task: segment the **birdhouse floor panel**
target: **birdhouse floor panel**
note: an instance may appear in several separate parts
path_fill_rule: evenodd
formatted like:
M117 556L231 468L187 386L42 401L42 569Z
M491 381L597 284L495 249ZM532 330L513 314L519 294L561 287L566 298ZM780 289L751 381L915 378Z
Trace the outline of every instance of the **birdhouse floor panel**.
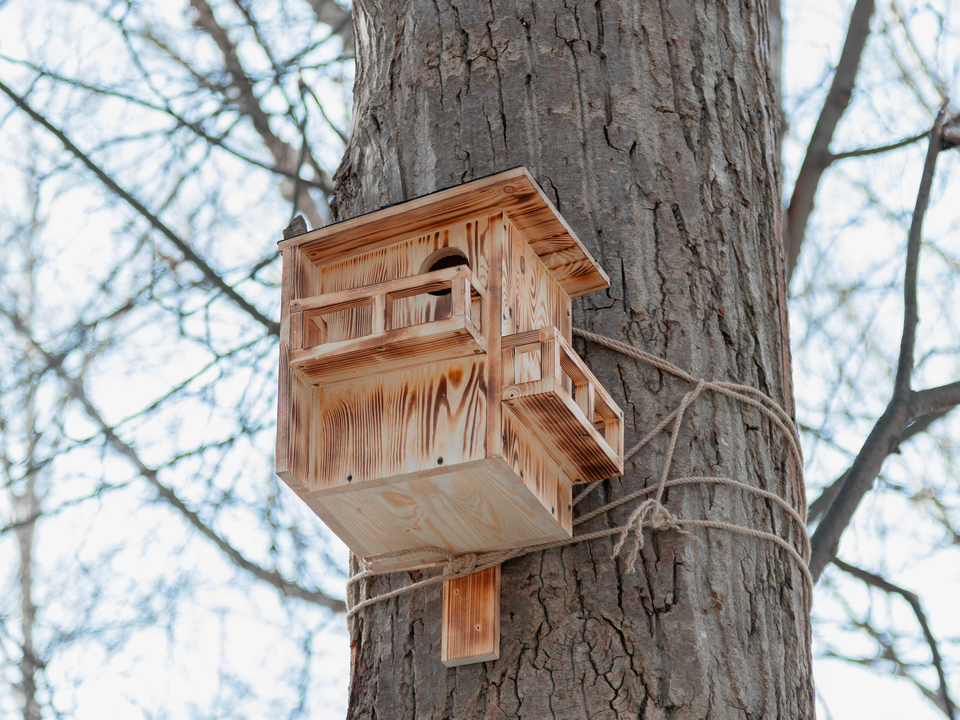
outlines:
M458 553L518 548L570 537L570 531L562 527L526 484L503 458L490 458L459 465L446 472L406 478L386 484L361 484L354 490L321 497L301 496L357 556L366 557L425 546L434 546ZM383 568L403 569L441 560L443 555L404 557L378 564Z

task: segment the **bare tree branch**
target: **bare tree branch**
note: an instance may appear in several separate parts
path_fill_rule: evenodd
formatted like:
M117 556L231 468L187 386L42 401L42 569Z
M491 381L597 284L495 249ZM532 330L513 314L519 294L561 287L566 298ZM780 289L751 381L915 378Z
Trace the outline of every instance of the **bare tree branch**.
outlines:
M930 414L945 413L960 404L960 381L913 393L913 404L915 412L921 414Z
M849 468L829 485L824 488L821 493L808 507L807 522L812 525L826 510L836 497L849 471ZM891 449L891 453L897 453L902 444L913 437L925 431L936 421L946 416L951 408L943 410L924 414L909 424L900 437L895 446ZM960 404L960 399L954 405ZM926 391L920 391L919 395Z
M913 369L917 325L919 320L917 308L917 278L923 221L927 208L938 155L943 146L940 131L946 113L941 109L930 132L927 152L908 238L904 286L904 318L901 344L892 398L863 445L811 540L810 571L816 583L827 564L835 557L841 536L849 524L858 506L878 475L887 456L896 449L898 441L910 423L924 412L916 413L910 382ZM942 394L951 396L949 389Z
M266 328L271 335L279 336L279 323L268 318L242 296L231 286L191 247L129 192L124 189L105 171L68 138L65 133L53 125L43 116L31 107L24 98L0 81L0 89L22 110L36 122L57 138L66 149L96 175L100 182L129 205L148 221L150 225L167 237L187 260L201 271L205 279L218 289L235 304Z
M176 127L185 127L205 141L250 164L280 176L294 179L298 177L302 184L328 192L330 191L329 183L325 184L304 178L287 169L258 160L234 148L226 142L226 136L212 135L205 130L199 121L191 121L175 111L167 101L162 106L113 88L87 83L75 78L56 73L30 62L0 54L0 58L14 64L29 68L41 76L97 94L116 98L158 112L168 115L176 121ZM346 143L346 138L331 124L333 128Z
M829 163L851 158L857 158L880 154L898 149L907 146L925 138L929 136L929 131L923 132L896 142L877 147L865 148L837 153L829 153Z
M298 598L329 609L335 612L345 612L344 601L333 598L318 590L310 590L283 577L278 570L269 570L248 559L201 519L199 515L187 506L174 491L160 480L158 470L147 465L132 446L121 439L88 397L81 380L70 375L63 367L63 356L53 354L42 347L32 336L22 317L0 306L0 314L7 318L17 333L42 357L44 361L66 385L72 397L78 401L89 418L97 425L111 447L134 465L140 475L154 487L160 498L176 509L192 526L209 539L239 568L272 585L285 595Z
M212 38L223 58L225 68L231 77L231 83L239 93L238 105L242 114L250 119L255 129L281 168L299 173L298 152L276 134L270 126L270 117L262 108L252 82L246 73L238 55L236 47L225 29L217 20L210 5L204 0L190 0L190 4L197 12L196 25ZM295 198L292 188L284 188L283 193L291 203L297 202L293 215L299 210L305 214L313 227L325 225L324 218L308 194ZM310 163L320 175L320 182L330 193L333 189L332 179L314 163ZM304 143L300 152L308 150Z
M852 11L846 37L832 82L805 154L787 211L784 231L786 276L788 283L796 267L809 218L813 210L815 197L822 175L832 162L829 147L837 127L848 105L854 88L862 53L870 31L870 22L875 10L875 0L857 0Z
M334 0L307 0L312 9L318 22L328 25L331 29L333 34L340 37L344 50L344 54L352 54L354 47L354 38L351 12L343 8Z
M919 623L932 654L932 661L938 675L940 687L938 707L942 702L941 708L951 720L956 720L955 706L949 695L946 676L943 665L943 661L938 646L920 602L919 597L914 593L892 583L878 575L847 563L835 557L833 563L840 569L867 584L882 590L887 593L899 595L906 600L911 607Z

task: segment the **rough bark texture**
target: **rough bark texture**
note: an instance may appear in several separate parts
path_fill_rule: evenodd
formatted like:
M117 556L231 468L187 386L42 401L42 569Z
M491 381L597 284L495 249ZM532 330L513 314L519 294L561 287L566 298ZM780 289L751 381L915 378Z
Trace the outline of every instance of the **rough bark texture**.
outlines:
M648 349L704 378L738 380L758 387L792 410L779 221L779 168L766 6L762 1L689 3L624 0L451 3L447 0L358 0L354 10L359 68L353 134L337 179L335 211L340 219L513 166L527 165L612 278L612 288L579 301L574 324ZM350 627L354 651L349 716L353 718L813 718L808 616L801 574L787 555L767 542L719 531L698 532L696 543L668 531L648 539L636 574L626 574L608 539L522 558L503 567L501 660L447 670L439 663L441 593L437 588L392 600L364 612ZM683 427L672 476L721 474L780 493L799 508L803 493L782 439L758 413L706 395L696 402ZM578 349L627 414L629 446L675 406L689 387L621 357L582 343ZM679 515L739 523L790 536L791 528L769 504L729 490L696 486L668 492L667 504ZM656 480L667 443L664 437L637 455L624 477L582 504L581 510ZM624 521L629 508L618 516L591 521L584 531ZM379 579L375 591L400 581Z

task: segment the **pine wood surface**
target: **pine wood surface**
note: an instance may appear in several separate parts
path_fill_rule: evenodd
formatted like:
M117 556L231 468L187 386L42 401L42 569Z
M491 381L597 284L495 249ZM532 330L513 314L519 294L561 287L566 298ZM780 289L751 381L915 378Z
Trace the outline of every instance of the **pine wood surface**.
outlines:
M312 490L357 483L485 458L485 433L487 390L485 384L485 359L479 358L418 366L402 371L322 388L317 392L311 465L307 480Z
M571 535L507 462L499 457L461 464L448 472L438 468L365 484L361 491L340 487L329 491L304 493L301 497L359 558L424 546L434 546L461 553L518 548L565 538ZM383 562L380 567L399 569L440 561L444 555L397 559Z
M514 224L507 221L507 241L503 258L503 308L502 331L503 336L546 327L558 327L569 342L571 336L571 298L549 271Z
M423 264L430 256L443 249L457 249L465 255L476 286L485 291L490 280L489 264L491 223L487 215L460 220L444 227L404 239L398 237L393 244L362 252L322 266L318 270L318 284L311 294L324 294L345 291L381 282L412 277L421 274ZM446 317L449 312L449 298L420 294L415 297L403 298L394 302L392 310L392 327L397 328L419 324ZM370 324L369 309L360 308L326 319L328 341L334 341L356 337ZM474 309L480 312L479 299Z
M395 243L398 238L448 225L463 218L501 209L525 235L533 249L572 298L610 286L609 279L561 216L525 168L516 168L498 174L444 190L304 234L281 242L280 249L296 246L316 265L325 265L357 253L362 249L372 250Z
M499 657L500 635L500 587L501 571L498 565L460 579L444 581L443 586L441 661L446 667L454 667L466 664L495 660Z
M539 442L566 470L576 485L622 474L623 468L623 427L622 412L606 390L565 340L561 332L552 327L522 332L501 339L501 354L504 385L501 395L502 402L516 415L519 422L534 431ZM532 357L539 366L531 370Z

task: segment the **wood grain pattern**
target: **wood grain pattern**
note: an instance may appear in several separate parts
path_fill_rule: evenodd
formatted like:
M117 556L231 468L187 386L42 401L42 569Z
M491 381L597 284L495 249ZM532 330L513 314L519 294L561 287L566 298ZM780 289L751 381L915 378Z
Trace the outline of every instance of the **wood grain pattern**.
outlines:
M438 363L451 359L483 355L486 351L486 343L481 333L468 318L462 315L430 323L372 334L356 339L324 344L312 348L289 352L289 365L309 384L322 386Z
M297 245L311 261L318 265L326 265L363 251L377 249L396 242L397 238L423 232L454 223L463 218L501 209L523 233L537 255L552 254L563 251L568 254L552 259L556 264L551 268L569 296L574 297L609 287L609 279L539 187L525 168L518 168L418 198L310 232L280 243L280 250Z
M469 358L429 365L322 388L319 395L308 483L312 491L351 483L359 487L366 481L482 459L484 455L486 408L485 360Z
M501 212L488 217L489 237L487 263L494 271L489 273L487 287L488 291L482 329L487 345L487 388L495 395L503 385L502 378L500 339L503 283L502 274L496 270L502 268L502 258L505 251L507 230L507 219ZM502 439L501 426L502 404L495 396L487 405L487 418L485 448L487 457L499 457L502 451Z
M577 484L622 474L623 430L622 413L614 401L556 328L543 328L501 338L502 366L513 369L505 378L501 400L514 412L521 423L534 432L537 440ZM539 378L506 384L529 374L530 361L522 358L535 356L539 347Z
M499 659L500 637L500 566L498 565L459 579L443 581L441 648L441 661L447 668Z
M536 254L523 235L513 223L507 222L507 242L502 260L503 276L503 305L502 332L504 336L546 327L558 327L567 341L571 340L571 298Z
M555 460L544 448L538 439L533 436L521 421L506 407L502 413L502 449L503 457L517 475L556 521L569 537L572 533L572 480L565 472L562 465Z
M275 472L294 491L300 493L306 490L303 480L307 473L314 390L290 369L290 360L292 341L301 342L299 329L295 338L291 338L291 305L305 288L312 289L316 276L316 268L304 258L296 247L285 250L282 257L281 322L279 350L279 372L277 438L275 458Z
M362 486L362 491L342 487L306 494L301 497L357 556L363 557L429 545L460 553L517 548L569 537L568 533L504 459L497 457L457 465L455 471L436 468ZM442 556L402 558L383 563L384 568L401 569L441 560Z
M339 293L374 284L408 278L422 274L422 264L432 255L443 248L455 248L463 252L477 287L485 291L489 282L489 238L490 226L486 217L461 220L450 225L411 237L397 236L392 244L363 252L323 266L319 270L321 279L317 294ZM450 296L433 296L420 294L415 297L402 298L396 301L391 309L391 326L395 329L424 323L447 317L450 309ZM369 330L371 320L368 308L356 308L327 319L329 342L358 337Z
M552 378L544 380L514 385L504 390L503 401L517 416L522 423L533 431L540 442L554 458L566 464L577 485L623 474L623 459L615 452L587 419L568 393L560 387L560 382Z

